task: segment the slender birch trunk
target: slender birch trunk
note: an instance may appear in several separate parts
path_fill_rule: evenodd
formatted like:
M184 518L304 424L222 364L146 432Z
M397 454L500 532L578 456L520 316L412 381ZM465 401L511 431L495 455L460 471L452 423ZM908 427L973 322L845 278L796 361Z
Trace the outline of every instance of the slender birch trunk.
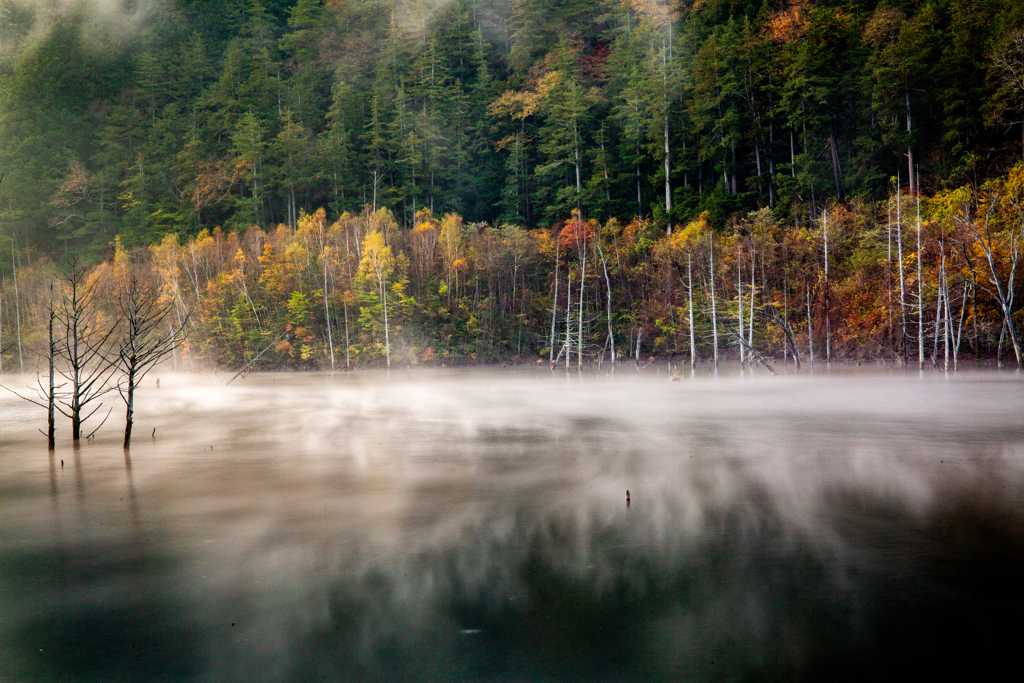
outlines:
M741 247L737 246L737 267L738 299L738 308L739 338L740 342L739 347L739 351L741 366L745 364L745 348L742 342L745 330L744 326L743 307L742 280Z
M348 290L344 290L341 298L343 306L343 317L345 325L345 340L346 362L346 371L350 370L350 361L349 338L348 324L347 305L347 296ZM331 281L333 286L337 289L336 281L331 270ZM347 233L346 236L346 253L349 254L347 242ZM347 269L347 261L346 259L346 271Z
M669 119L667 108L664 120L664 153L665 157L664 162L665 184L666 217L668 224L667 232L670 236L672 233L672 203L670 173L670 158Z
M792 129L790 129L790 140L791 162L791 177L795 179L795 150L794 133Z
M940 240L940 291L943 296L944 306L943 317L944 321L943 334L944 372L948 372L949 364L950 347L952 346L952 333L950 309L950 296L946 271L946 260L944 248L944 240Z
M943 259L942 288L944 304L945 308L943 316L943 342L944 364L944 372L948 372L949 367L950 341L949 337L951 333L950 320L948 284L947 278L944 271L945 267L944 258Z
M826 319L826 365L830 364L831 360L830 319L830 293L829 268L828 232L827 209L823 213L824 256L825 317Z
M756 251L756 245L752 239L751 258L751 287L750 302L748 310L748 347L753 350L754 311L755 307L756 283L755 271Z
M581 191L581 166L580 143L580 138L578 130L578 123L574 117L573 124L574 146L574 158L575 164L576 186L577 210L579 218L582 224Z
M841 173L838 149L834 126L830 126L829 143L834 180L838 197L842 196L840 175Z
M967 297L966 289L964 289L962 296L961 309L955 338L953 340L953 358L954 372L958 371L958 358L959 348L962 340L963 324L965 316Z
M1002 362L1001 360L1002 356L1005 337L1006 329L1006 322L1004 318L1001 325L1001 331L997 347L997 368L1002 368Z
M915 179L915 169L913 151L911 142L912 138L912 122L910 104L909 91L905 92L906 114L906 128L908 135L908 147L907 151L910 189L912 195L919 189Z
M20 323L20 298L18 286L17 269L15 262L15 258L14 243L12 238L12 267L15 292L16 324L17 339L18 345L19 373L24 374L23 355L21 330Z
M691 257L688 253L688 290L689 322L690 358L691 371L695 368L696 356L695 336L694 325L693 307L692 284L692 272Z
M715 290L714 263L713 236L709 236L710 252L710 267L709 271L711 291L713 335L714 353L714 364L717 369L719 360L719 344L717 326L716 295Z
M890 344L892 340L892 300L893 296L892 279L892 243L891 220L891 203L887 198L887 282L888 296L887 319L887 330Z
M328 294L328 271L327 250L325 249L322 256L324 269L324 295L325 319L327 324L328 338L328 343L330 351L331 369L332 375L335 370L335 357L333 345L333 339Z
M391 366L390 357L389 326L386 293L386 281L382 276L380 279L381 295L383 307L385 327L386 347L386 357L387 367L389 370Z
M809 357L811 366L813 369L814 361L813 336L811 307L810 296L810 290L809 285L806 288L807 314L808 333L809 353Z
M175 342L175 335L172 324L168 321L169 336L172 346L172 364L174 372L177 372L178 368L177 355L177 346Z
M583 331L583 316L584 294L585 279L586 259L586 245L584 240L584 247L582 255L579 298L578 307L578 328L577 351L577 362L578 370L582 370Z
M942 371L948 373L949 371L949 347L951 346L949 337L952 333L949 323L949 283L946 278L946 274L942 272L942 289L944 294L943 299L946 308L942 316Z
M350 352L349 329L349 324L347 312L347 296L343 298L343 306L345 325L346 353L346 370L350 370Z
M638 206L637 219L640 220L642 213L642 204L641 183L640 181L641 175L638 163L635 168L636 174L636 183ZM637 149L638 155L639 157L639 149Z
M668 101L667 70L668 71L666 50L663 46L663 93L664 123L663 127L664 135L664 164L665 182L664 186L665 194L666 217L668 225L667 231L670 236L672 232L672 203L670 174L671 166L669 124L670 116ZM671 23L669 29L669 36L671 39Z
M1010 243L1010 270L1005 291L996 265L990 229L991 209L985 220L985 236L983 237L968 215L964 220L985 255L988 271L988 279L994 290L982 286L998 303L1003 316L1003 323L997 355L997 366L1001 361L1002 346L1006 332L1008 331L1015 355L1018 369L1022 367L1024 359L1012 318L1012 310L1015 291L1015 277L1018 264L1020 243L1024 238L1024 225L1021 233L1011 234ZM972 284L976 290L979 283L975 280ZM977 305L975 300L975 310L977 310Z
M939 337L942 326L943 304L942 279L940 274L938 280L938 287L936 303L936 312L934 320L933 343L933 364L938 368L938 359Z
M572 347L571 333L572 327L571 319L572 311L572 304L571 297L572 293L571 280L571 270L567 279L567 295L566 318L566 335L564 347L566 356L565 365L566 372L570 371L569 370Z
M549 351L549 362L554 370L555 359L553 350L555 341L556 329L557 306L559 278L560 256L560 243L557 232L555 233L556 249L556 264L552 305L552 312Z
M906 367L908 360L908 345L906 311L906 300L902 245L901 199L901 191L898 178L897 189L897 256L899 264L900 301L901 311L903 363Z
M607 269L606 261L599 239L597 245L602 264L604 276L606 284L607 305L606 312L611 351L611 356L613 367L616 357L615 344L612 321L612 313L611 300L612 294L610 286L610 280Z
M921 245L920 198L918 195L917 200L917 262L919 313L918 319L919 359L919 368L923 369L924 359L924 349L923 316L924 312L923 305L923 287L922 268Z
M940 269L938 277L938 310L935 323L936 327L934 334L935 344L936 366L938 350L937 343L941 329L943 342L944 356L943 372L948 372L948 335L950 331L948 321L948 294L945 290L945 263L944 240L940 233ZM940 327L940 319L943 323Z

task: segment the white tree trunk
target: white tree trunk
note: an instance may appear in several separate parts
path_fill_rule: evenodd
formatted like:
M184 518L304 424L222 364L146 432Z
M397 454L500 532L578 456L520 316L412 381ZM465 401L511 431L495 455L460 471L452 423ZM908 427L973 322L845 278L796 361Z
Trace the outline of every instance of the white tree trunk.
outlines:
M578 369L582 370L583 332L583 314L584 294L586 259L586 245L584 240L584 248L582 253L579 300L578 304L579 308L578 321L577 358Z
M748 347L753 350L753 339L755 300L756 284L755 270L756 247L752 239L751 258L751 286L750 303L748 311Z
M904 366L907 362L907 349L908 345L906 311L906 300L902 245L901 199L901 192L898 179L897 188L897 258L899 266L900 299L902 334L902 347Z
M611 351L611 357L613 368L616 359L615 344L612 321L612 314L611 299L612 295L605 257L599 239L597 244L599 253L602 263L604 277L606 284L606 305L607 303L606 313Z
M692 284L692 268L690 255L688 253L688 293L689 315L689 330L690 352L690 360L691 370L695 368L696 356L694 322L693 307Z
M828 233L827 210L823 212L824 255L824 276L825 298L826 336L826 363L830 365L831 357L830 328L830 311L829 266Z
M335 369L335 357L333 345L333 341L328 294L328 270L326 248L322 256L324 268L324 294L325 316L328 334L328 344L330 351L331 369L332 375Z
M806 289L807 303L807 317L808 333L809 355L810 362L812 369L814 364L814 356L813 339L812 318L810 296L810 289L808 285Z
M385 325L386 347L386 358L388 370L391 366L390 357L389 328L388 313L387 307L386 290L386 281L381 275L380 280L381 297L383 304L384 319Z
M909 92L905 92L906 112L906 128L908 135L908 147L907 151L909 176L909 187L911 194L916 194L918 187L915 176L915 169L912 144L910 139L912 134L912 120L911 116Z
M918 314L919 364L919 368L923 370L924 358L923 307L923 283L922 270L921 245L920 198L917 196L917 264L918 286Z
M556 249L556 265L554 283L554 289L552 305L552 312L549 351L549 361L553 370L554 366L554 347L556 331L557 302L559 285L560 247L560 243L557 232L555 233Z
M571 280L571 270L567 279L567 295L566 318L566 334L564 347L565 351L565 368L568 373L569 368L572 348L571 332L572 328L571 318L572 316L572 304L571 297L572 293Z
M714 266L713 236L709 236L710 250L710 268L709 270L712 306L713 339L714 349L714 364L716 368L718 367L719 357L718 351L719 347L717 325L716 296L715 289Z
M23 374L24 372L23 357L22 340L20 324L20 297L18 288L17 269L15 262L15 258L14 243L12 238L12 267L15 292L16 324L19 364L19 372Z
M741 247L737 244L737 262L738 304L738 310L739 354L742 366L745 362L745 348L743 344L743 340L745 329L744 325L743 308L742 277Z

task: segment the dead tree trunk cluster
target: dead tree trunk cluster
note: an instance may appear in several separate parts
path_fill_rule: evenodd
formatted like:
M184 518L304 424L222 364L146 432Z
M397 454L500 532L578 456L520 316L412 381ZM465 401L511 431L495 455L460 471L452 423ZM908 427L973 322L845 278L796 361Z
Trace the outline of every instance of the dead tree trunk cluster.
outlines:
M164 325L172 304L160 301L156 289L132 273L118 283L110 324L104 324L98 313L98 283L87 277L88 271L73 259L68 262L57 279L58 287L51 283L48 307L48 342L45 356L48 373L45 381L39 374L32 394L12 393L47 410L47 438L49 451L55 450L56 412L70 419L72 440L76 445L84 438L91 438L111 414L113 407L109 408L99 425L90 432L85 429L86 422L98 414L104 406L103 398L116 389L126 406L123 448L130 449L134 416L136 391L149 371L184 341L187 318L176 328Z

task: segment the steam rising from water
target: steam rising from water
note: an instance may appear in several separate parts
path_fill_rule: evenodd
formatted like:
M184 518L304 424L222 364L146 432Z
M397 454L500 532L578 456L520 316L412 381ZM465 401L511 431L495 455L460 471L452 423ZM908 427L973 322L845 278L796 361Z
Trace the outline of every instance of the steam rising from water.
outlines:
M600 680L835 677L923 670L970 658L990 663L1009 657L1002 648L1021 634L995 626L1021 606L1019 572L1024 566L1024 427L1020 426L1021 384L998 376L965 376L951 382L886 377L658 382L652 378L580 379L529 373L464 373L405 376L256 375L224 387L221 379L164 378L140 398L136 445L127 468L115 429L76 455L67 447L48 462L29 414L0 398L5 430L0 438L0 665L23 679L314 680L327 679Z

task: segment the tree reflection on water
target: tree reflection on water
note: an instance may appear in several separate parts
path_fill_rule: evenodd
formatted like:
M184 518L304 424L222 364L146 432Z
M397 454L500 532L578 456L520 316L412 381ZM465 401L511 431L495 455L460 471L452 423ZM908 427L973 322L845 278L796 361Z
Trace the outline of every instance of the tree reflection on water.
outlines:
M932 383L877 376L810 380L722 380L672 384L637 379L578 383L507 373L433 376L419 380L250 377L242 387L206 386L166 377L162 391L142 399L139 422L166 436L123 457L116 434L67 458L67 472L47 461L25 422L0 447L0 483L5 509L0 531L0 671L15 680L603 680L820 679L940 675L960 664L982 674L1010 661L1023 629L1013 625L1024 601L1018 579L1024 564L1024 434L1011 416L1022 389L996 377Z

